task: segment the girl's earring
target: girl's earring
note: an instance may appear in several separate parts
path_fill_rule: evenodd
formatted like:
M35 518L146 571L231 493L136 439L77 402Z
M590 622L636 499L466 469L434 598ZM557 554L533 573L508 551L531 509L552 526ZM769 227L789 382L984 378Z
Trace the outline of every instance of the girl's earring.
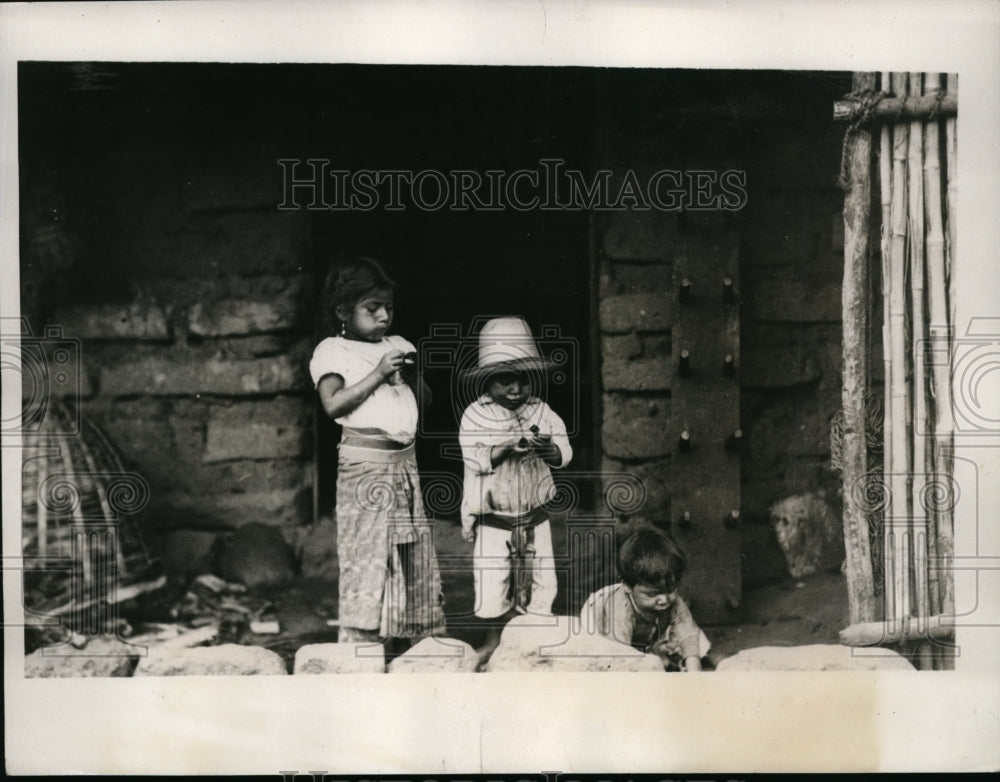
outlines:
M339 332L341 337L346 336L346 323L343 321L341 321L340 332Z

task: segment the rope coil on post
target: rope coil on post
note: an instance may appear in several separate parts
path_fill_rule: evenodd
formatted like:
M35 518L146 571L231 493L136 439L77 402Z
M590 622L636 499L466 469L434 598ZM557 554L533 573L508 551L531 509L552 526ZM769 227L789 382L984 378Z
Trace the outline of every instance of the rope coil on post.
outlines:
M890 94L880 90L872 90L854 91L845 95L845 99L856 101L858 105L857 113L845 132L842 144L842 150L840 172L836 183L840 189L846 190L849 184L849 178L847 174L847 147L850 137L858 131L861 127L869 122L874 114L875 108L883 99L890 97Z

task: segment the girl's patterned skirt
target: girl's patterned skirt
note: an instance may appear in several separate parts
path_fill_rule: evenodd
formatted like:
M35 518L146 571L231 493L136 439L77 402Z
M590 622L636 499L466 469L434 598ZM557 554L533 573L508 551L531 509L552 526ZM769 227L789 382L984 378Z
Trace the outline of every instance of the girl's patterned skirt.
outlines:
M413 445L403 446L386 439L365 437L361 446L357 436L345 436L340 446L337 485L337 520L339 571L339 618L342 640L358 640L353 637L397 637L414 638L444 633L443 597L433 538L433 526L424 509Z

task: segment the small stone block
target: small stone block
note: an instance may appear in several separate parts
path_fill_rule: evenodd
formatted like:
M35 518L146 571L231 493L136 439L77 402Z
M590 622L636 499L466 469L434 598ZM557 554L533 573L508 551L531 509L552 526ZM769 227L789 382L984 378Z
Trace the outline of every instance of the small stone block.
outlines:
M822 671L843 670L866 671L898 670L914 671L914 666L896 652L888 649L875 647L856 648L842 645L815 644L802 646L784 647L759 647L747 649L721 661L716 668L717 672L736 671Z
M131 675L134 660L142 653L141 647L126 643L113 637L89 637L86 645L79 649L67 643L40 648L25 657L25 678L126 677Z
M489 672L525 672L548 671L571 672L663 672L663 664L656 655L641 653L630 646L592 632L584 632L580 617L525 615L511 620L503 630L500 644L491 657L485 669Z
M328 643L306 645L298 649L295 656L293 674L363 673L385 673L384 649L377 643Z
M222 644L217 646L162 650L152 647L148 656L141 659L134 676L215 675L288 675L285 663L279 655L261 647L235 644Z
M421 640L402 655L391 662L388 668L388 673L471 673L476 671L478 660L476 652L469 644L455 639L430 637Z

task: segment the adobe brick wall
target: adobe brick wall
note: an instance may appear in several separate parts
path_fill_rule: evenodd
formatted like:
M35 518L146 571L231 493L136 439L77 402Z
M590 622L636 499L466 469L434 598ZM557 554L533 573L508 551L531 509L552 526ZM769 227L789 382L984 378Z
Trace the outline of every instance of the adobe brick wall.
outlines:
M55 314L69 334L81 335L84 371L90 383L83 409L108 433L152 487L152 510L162 528L229 528L251 521L292 526L311 519L312 397L306 368L312 339L302 327L299 311L278 312L274 302L296 300L298 310L310 311L303 278L240 278L238 299L230 296L231 280L221 279L210 294L201 280L187 288L188 296L180 295L182 286L171 280L169 292L158 290L158 280L145 280L137 301L156 297L170 304L155 341L149 340L149 319L136 321L139 327L128 334L117 315L79 305Z
M834 185L840 162L841 130L829 120L829 105L844 89L832 78L829 84L776 85L753 95L753 110L727 130L713 130L704 145L674 127L680 121L665 107L658 139L652 127L632 131L635 110L623 98L608 112L617 122L602 143L602 162L620 178L630 168L643 174L660 169L744 170L748 176L746 207L727 216L740 233L741 363L741 420L745 438L741 464L745 554L762 561L775 553L766 525L769 504L792 494L821 490L837 506L838 477L829 469L829 421L840 407L842 233L840 212L843 194ZM599 288L603 469L635 473L647 484L647 504L632 520L662 522L670 519L670 455L676 436L670 417L670 312L676 297L672 282L672 253L686 215L652 210L602 213L597 221ZM801 115L789 122L790 105ZM780 568L780 556L769 560Z
M160 531L223 530L258 521L291 531L312 519L314 400L306 366L312 347L313 283L306 257L306 214L276 211L281 179L262 165L248 169L245 160L276 159L281 151L232 143L209 154L185 148L131 149L127 140L121 149L95 143L91 170L105 171L106 178L76 177L63 183L77 204L89 200L99 203L102 238L83 237L81 255L99 246L103 262L87 266L95 277L76 292L59 297L50 318L70 336L82 339L84 410L109 435L135 470L151 484L150 516ZM213 538L205 534L187 555L197 557ZM141 159L143 175L123 170Z

